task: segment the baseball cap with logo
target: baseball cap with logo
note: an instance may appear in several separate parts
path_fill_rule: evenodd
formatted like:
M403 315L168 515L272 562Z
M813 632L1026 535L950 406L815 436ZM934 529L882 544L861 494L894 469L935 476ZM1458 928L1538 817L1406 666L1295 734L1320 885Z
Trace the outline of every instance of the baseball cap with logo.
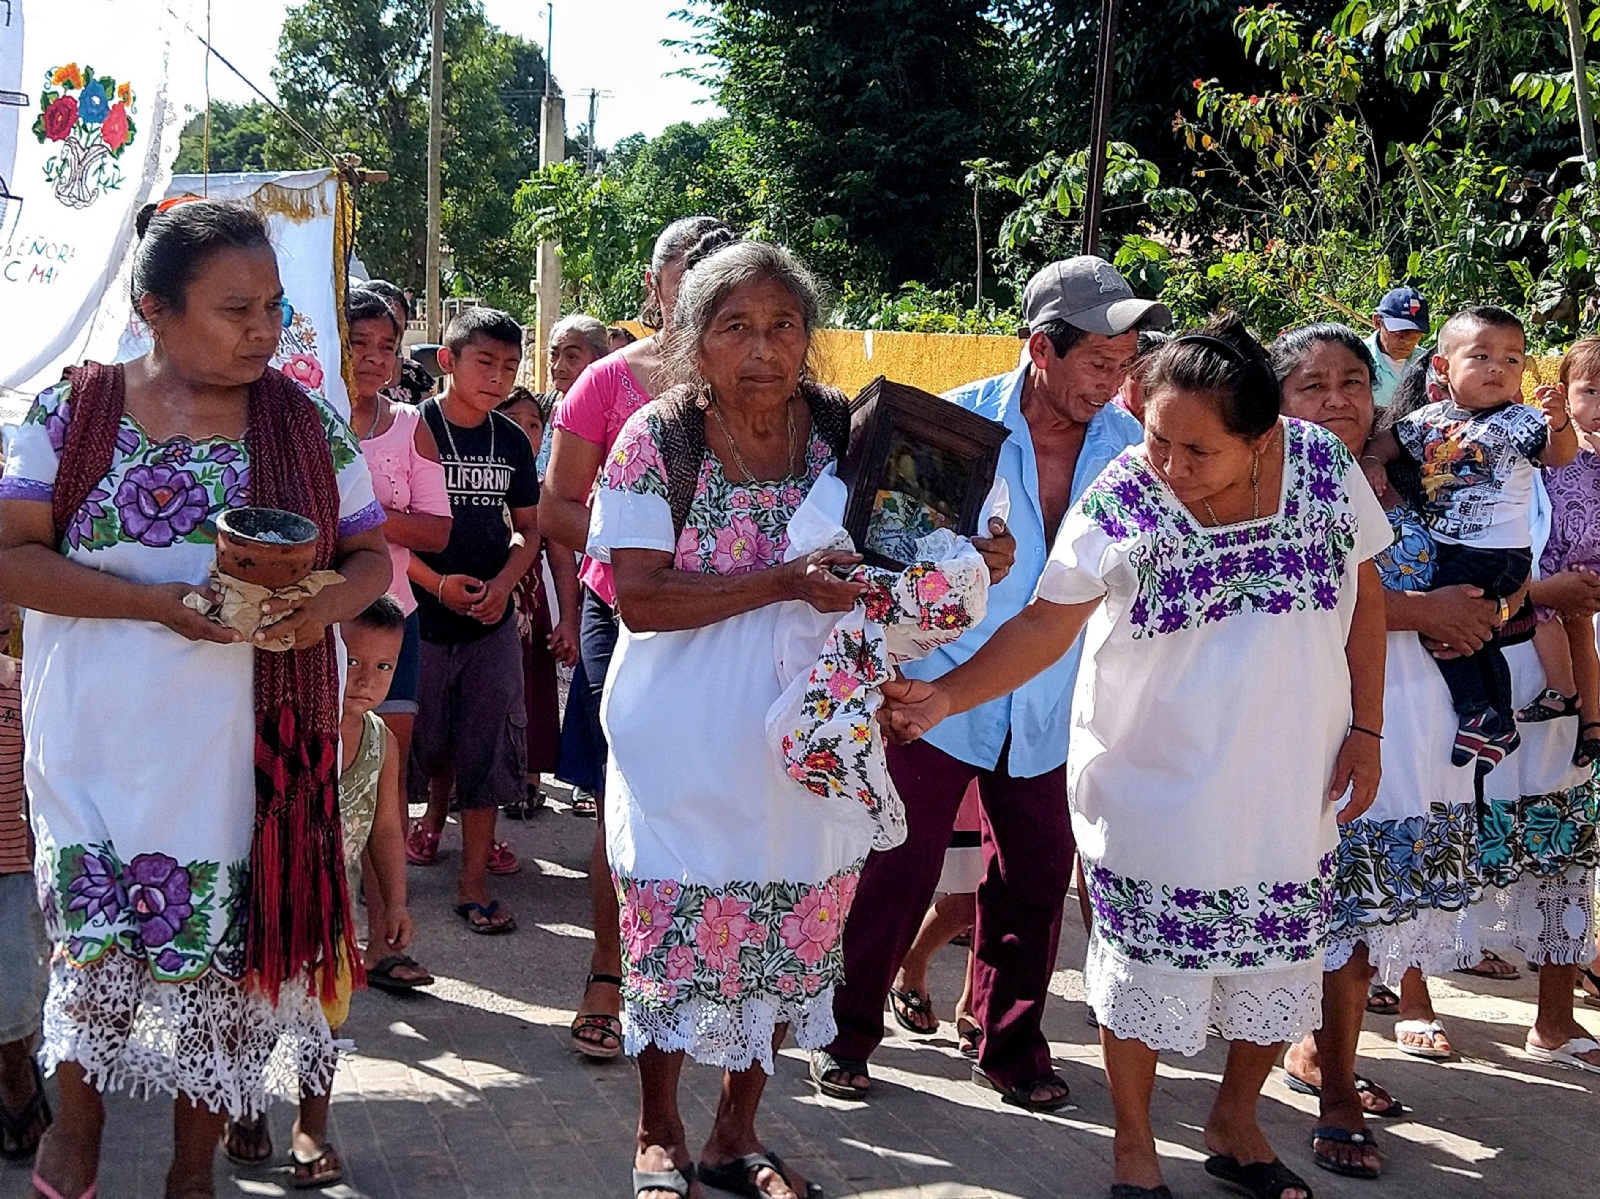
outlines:
M1419 291L1408 286L1391 290L1383 296L1377 307L1376 314L1386 329L1392 331L1409 330L1427 333L1430 327L1427 303Z
M1145 328L1165 328L1173 322L1170 310L1160 302L1138 299L1124 278L1109 262L1090 254L1053 262L1034 274L1023 292L1022 315L1030 331L1057 319L1089 333L1113 337L1141 325Z

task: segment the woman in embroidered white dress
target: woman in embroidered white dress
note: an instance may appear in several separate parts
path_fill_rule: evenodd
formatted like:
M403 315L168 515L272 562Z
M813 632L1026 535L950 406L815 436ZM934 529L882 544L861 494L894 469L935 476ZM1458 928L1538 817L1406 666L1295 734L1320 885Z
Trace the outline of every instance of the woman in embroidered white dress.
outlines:
M95 1194L106 1090L175 1094L174 1153L165 1193L174 1199L213 1195L213 1157L225 1120L261 1109L267 1062L281 1033L299 1042L302 1066L311 1067L332 1053L326 1021L303 979L286 981L276 1004L245 982L247 880L257 806L253 647L184 605L182 598L207 582L220 513L251 501L253 446L260 444L251 395L279 344L284 295L262 218L240 205L195 200L149 218L133 267L133 298L156 335L152 352L120 369L125 387L110 468L57 538L51 504L64 448L85 404L64 384L43 392L12 436L0 496L0 591L27 609L24 699L27 781L38 848L36 873L54 950L41 1056L57 1077L61 1111L39 1150L34 1185L43 1195L77 1199ZM280 625L303 647L321 645L326 627L356 614L387 586L390 567L366 465L346 422L315 399L329 441L339 517L334 563L346 580L304 603Z
M1389 523L1347 449L1330 432L1278 416L1278 386L1263 351L1232 317L1164 346L1148 378L1145 441L1114 460L1067 515L1032 603L965 665L934 684L910 682L884 689L896 735L918 737L939 720L1017 687L1085 635L1068 762L1069 800L1094 914L1085 985L1097 1019L1116 1116L1115 1177L1119 1197L1166 1196L1148 1113L1159 1051L1199 1052L1210 1024L1232 1043L1222 1083L1205 1126L1209 1172L1266 1199L1308 1199L1310 1187L1276 1158L1256 1120L1259 1090L1283 1045L1316 1025L1320 1014L1322 938L1331 899L1336 800L1351 792L1337 819L1353 819L1371 803L1378 784L1384 659L1383 600L1372 558L1390 539Z
M879 820L870 803L831 795L831 786L872 739L870 721L788 763L768 732L768 714L785 692L777 664L778 611L847 613L867 594L867 619L875 619L869 587L833 572L859 562L856 554L822 549L785 562L789 522L849 436L843 397L802 380L820 306L815 283L784 250L744 241L721 249L687 272L675 310L672 357L684 385L632 415L608 456L595 501L588 552L613 567L622 631L601 708L610 754L605 802L608 856L621 901L624 1048L640 1062L641 1110L633 1187L645 1199L699 1194L699 1183L781 1199L813 1193L808 1183L761 1146L753 1122L777 1046L789 1028L803 1048L821 1047L833 1037L832 992L843 971L839 934ZM726 1070L722 1102L697 1168L692 1162L676 1100L684 1053ZM854 683L840 670L838 693L806 694L814 715L843 704ZM981 542L998 563L1010 548ZM959 632L969 614L944 609Z

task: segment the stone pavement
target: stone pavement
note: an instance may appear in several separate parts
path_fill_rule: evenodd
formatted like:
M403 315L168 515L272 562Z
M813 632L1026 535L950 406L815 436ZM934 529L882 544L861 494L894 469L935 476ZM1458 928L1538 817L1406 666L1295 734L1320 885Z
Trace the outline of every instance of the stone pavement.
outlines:
M475 937L450 912L458 840L447 831L439 866L411 869L412 908L420 930L414 951L441 979L426 995L358 995L347 1032L358 1048L341 1069L333 1109L334 1136L348 1166L347 1183L326 1192L333 1199L627 1199L636 1103L635 1075L625 1060L595 1067L572 1056L566 1029L590 951L585 873L594 823L573 817L559 802L526 823L501 825L525 865L500 891L521 922L517 934L501 938ZM1083 946L1072 905L1046 1025L1061 1071L1073 1087L1076 1105L1054 1116L1022 1113L973 1083L947 1026L933 1038L890 1037L874 1062L875 1098L867 1105L820 1099L806 1081L803 1055L785 1051L763 1107L762 1133L833 1196L885 1199L1028 1199L1105 1195L1110 1176L1111 1114L1094 1032L1085 1025L1080 972ZM1378 1183L1337 1178L1313 1169L1307 1142L1315 1103L1289 1091L1275 1071L1262 1106L1264 1125L1283 1157L1325 1197L1512 1197L1581 1194L1600 1184L1600 1077L1533 1064L1521 1051L1535 980L1498 984L1455 975L1435 982L1435 996L1460 1056L1444 1065L1403 1057L1386 1038L1391 1021L1369 1017L1361 1067L1417 1109L1414 1118L1378 1123L1388 1170ZM1229 1194L1202 1172L1201 1127L1224 1056L1215 1041L1199 1058L1163 1061L1154 1110L1169 1182L1179 1199ZM159 1199L170 1145L169 1106L117 1097L110 1104L102 1199ZM718 1095L718 1072L692 1066L685 1071L684 1104L692 1145L707 1132ZM218 1156L219 1197L288 1194L286 1167L237 1171ZM936 965L932 986L943 1015L960 990L961 951L947 948ZM0 1162L0 1199L30 1197L25 1168ZM285 1145L293 1111L281 1103L273 1108L274 1143ZM1600 1012L1580 1008L1580 1018L1600 1034Z

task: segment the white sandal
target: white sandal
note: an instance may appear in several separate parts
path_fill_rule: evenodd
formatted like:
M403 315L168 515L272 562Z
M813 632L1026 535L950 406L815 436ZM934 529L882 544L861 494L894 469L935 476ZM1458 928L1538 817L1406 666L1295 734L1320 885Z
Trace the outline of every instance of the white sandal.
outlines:
M1395 1023L1394 1028L1396 1044L1401 1052L1416 1057L1431 1060L1444 1060L1453 1056L1453 1049L1441 1049L1434 1046L1431 1040L1436 1036L1445 1036L1445 1029L1441 1022L1436 1019L1431 1021L1415 1020L1400 1020ZM1400 1038L1407 1034L1415 1036L1425 1036L1429 1038L1429 1044L1425 1046L1407 1044Z
M1590 1037L1570 1039L1558 1048L1549 1049L1534 1045L1531 1041L1525 1042L1525 1051L1533 1060L1573 1068L1600 1075L1600 1065L1583 1059L1580 1054L1600 1051L1600 1044Z

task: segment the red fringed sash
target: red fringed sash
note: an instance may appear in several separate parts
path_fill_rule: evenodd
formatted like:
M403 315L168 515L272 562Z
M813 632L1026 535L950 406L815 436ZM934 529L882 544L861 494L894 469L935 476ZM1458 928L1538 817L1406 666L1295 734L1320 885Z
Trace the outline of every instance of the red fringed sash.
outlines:
M342 835L337 796L337 744L340 710L338 672L331 629L316 648L282 653L254 652L256 811L250 865L246 947L247 980L275 1001L284 983L305 974L321 998L333 999L340 956L361 980L342 859ZM250 390L246 442L249 459L251 504L296 512L313 520L319 531L315 569L331 568L336 544L339 501L336 476L325 430L313 402L295 382L270 367ZM111 469L125 397L123 366L88 363L65 372L71 387L69 421L52 496L58 542L77 510Z

